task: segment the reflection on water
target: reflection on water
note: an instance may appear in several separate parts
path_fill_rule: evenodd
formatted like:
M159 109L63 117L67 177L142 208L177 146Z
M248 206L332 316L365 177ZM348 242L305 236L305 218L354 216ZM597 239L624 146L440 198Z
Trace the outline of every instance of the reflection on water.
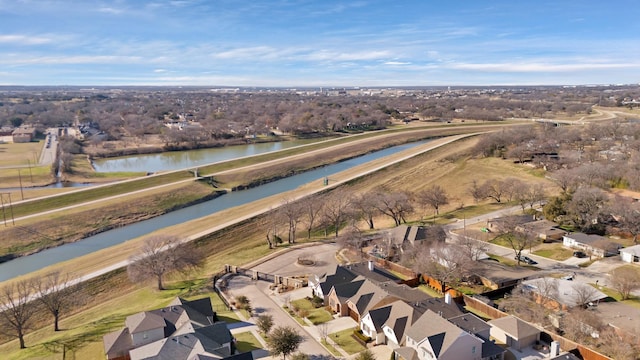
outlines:
M225 147L193 150L158 153L159 154L147 154L115 158L95 159L92 164L97 172L151 172L175 170L199 166L216 162L228 160L280 150L319 141L318 139L309 139L291 141L237 145Z
M67 244L22 257L0 264L0 282L41 269L47 266L88 254L141 236L160 229L209 215L220 211L252 202L270 196L294 189L309 182L324 178L331 179L331 175L427 142L425 141L397 146L374 152L365 155L285 178L250 189L228 193L212 200L191 206L143 221L101 233L76 242Z

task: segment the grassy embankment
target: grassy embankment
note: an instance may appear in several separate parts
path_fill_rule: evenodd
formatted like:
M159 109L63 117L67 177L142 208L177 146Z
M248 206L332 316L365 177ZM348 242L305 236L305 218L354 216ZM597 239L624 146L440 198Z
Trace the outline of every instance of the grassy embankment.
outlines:
M21 227L0 230L0 235L14 240L6 243L0 251L0 255L14 256L36 251L65 242L72 242L92 234L159 215L177 208L203 200L212 194L202 186L192 186L190 182L179 186L175 185L142 195L128 196L128 201L112 200L55 213L47 216L46 220L29 220L20 223ZM284 152L284 155L293 154L281 165L283 153L275 153L221 163L204 168L202 171L219 171L235 164L239 170L227 170L225 174L215 178L226 185L233 184L245 186L262 182L338 161L378 149L416 140L429 136L439 136L461 130L449 128L440 130L431 128L426 131L419 129L411 131L395 131L384 133L365 134L354 138L333 140L326 143L313 144L307 147ZM106 196L135 191L147 187L162 185L166 182L189 180L189 173L185 171L170 173L89 189L16 205L12 208L14 217L51 208L59 208L83 201L88 201ZM333 150L313 155L309 148L322 151L322 146L333 145L346 142L347 139L352 141Z
M0 238L5 239L0 245L0 256L20 256L51 247L73 242L100 232L144 220L193 204L207 200L216 196L216 190L204 182L189 182L173 184L151 194L144 192L130 195L125 202L120 199L113 199L78 207L62 212L58 212L36 218L27 219L20 222L18 226L0 227Z
M264 222L264 217L259 217L255 219L244 221L239 224L210 235L198 241L204 252L211 255L203 272L209 274L219 270L225 262L230 262L240 264L264 255L270 252L264 244L262 227L259 225ZM133 295L148 291L141 287L136 290L121 292L116 285L109 294L105 294L105 298L117 298L121 297L130 299L129 301L125 300L117 303L126 305L111 307L109 301L100 306L100 313L105 315L97 319L102 319L101 323L108 323L109 317L113 312L121 312L130 313L154 307L153 303L158 294L154 292L150 295L151 299L133 301ZM81 347L77 354L92 354L92 356L101 356L100 339L97 338ZM29 335L27 342L40 343L51 337L46 334L46 329L44 333ZM388 176L387 174L375 180L376 173L367 177L365 183L384 182ZM81 321L74 323L76 316L67 321L75 327L90 326ZM0 350L10 350L13 343L3 346ZM419 177L410 180L423 182L425 177ZM25 352L10 352L14 354L28 354ZM423 164L427 159L423 157L419 163ZM121 281L125 274L117 274ZM122 326L121 322L113 327L115 328ZM68 333L68 337L73 338L73 333ZM404 166L406 170L410 170L410 166ZM458 181L464 181L464 179L457 178ZM354 185L362 182L357 180ZM458 143L451 147L458 147ZM244 239L240 242L236 239ZM413 185L409 183L408 188Z

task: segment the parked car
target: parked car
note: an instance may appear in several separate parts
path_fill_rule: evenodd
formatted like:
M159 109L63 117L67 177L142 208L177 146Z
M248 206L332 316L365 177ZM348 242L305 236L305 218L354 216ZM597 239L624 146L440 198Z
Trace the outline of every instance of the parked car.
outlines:
M521 256L520 259L520 261L530 265L532 265L539 264L534 260L532 259L527 256ZM515 260L518 260L518 256L517 257L516 255Z
M573 254L574 257L581 258L585 258L587 256L584 252L580 251L574 251Z

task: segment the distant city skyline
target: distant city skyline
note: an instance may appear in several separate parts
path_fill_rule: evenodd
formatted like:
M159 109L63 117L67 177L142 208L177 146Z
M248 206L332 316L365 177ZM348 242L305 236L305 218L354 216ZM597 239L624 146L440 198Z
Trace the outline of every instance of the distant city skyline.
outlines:
M69 0L0 0L0 85L48 85L113 86L123 85L188 86L328 87L545 85L640 84L640 5L634 1L482 1L371 1L257 0L247 1L225 0L115 0L93 1Z

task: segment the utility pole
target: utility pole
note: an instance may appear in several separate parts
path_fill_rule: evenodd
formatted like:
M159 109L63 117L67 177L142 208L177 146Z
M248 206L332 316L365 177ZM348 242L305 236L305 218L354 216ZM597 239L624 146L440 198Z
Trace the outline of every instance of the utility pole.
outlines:
M23 189L21 177L21 173L19 169L18 171L19 177L20 189L21 195L21 199L24 200Z
M31 183L33 184L33 179L32 174L31 163L29 159L27 159L28 163L30 178Z

